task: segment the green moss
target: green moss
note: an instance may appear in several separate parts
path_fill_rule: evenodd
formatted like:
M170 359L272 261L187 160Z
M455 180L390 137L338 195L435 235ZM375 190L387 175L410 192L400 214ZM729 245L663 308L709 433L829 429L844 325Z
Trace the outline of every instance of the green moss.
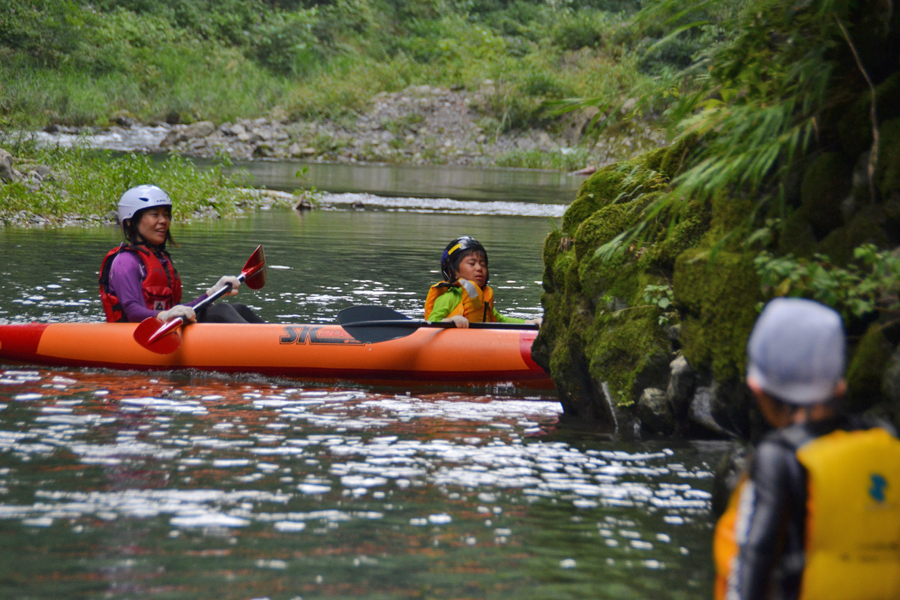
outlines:
M594 307L604 306L603 299L610 301L614 298L618 298L620 302L628 302L631 294L628 285L638 273L636 264L624 255L618 255L606 260L598 258L582 261L579 265L579 278L582 292Z
M881 399L882 382L883 374L894 351L894 347L884 336L880 326L873 324L866 332L860 340L849 363L846 377L848 386L847 401L851 411L856 412L868 409Z
M625 178L625 174L621 173L617 163L600 169L585 181L581 186L575 200L566 211L563 217L563 230L573 234L580 224L598 210L613 202L621 193L620 186Z
M553 264L561 248L561 242L564 236L563 232L560 230L554 230L549 233L545 239L543 247L543 260L545 264Z
M645 166L659 161L656 150L627 161L606 166L598 171L583 183L575 200L567 210L563 218L563 230L572 233L595 212L604 208L613 203L619 204L626 203L667 186L669 180L660 173Z
M799 257L811 257L817 250L818 242L813 231L813 228L808 216L807 210L801 207L793 212L785 219L778 242L778 249L781 254L793 254Z
M579 275L579 265L573 252L567 252L564 258L559 261L565 270L563 274L563 293L571 299L581 294L581 289Z
M883 198L889 198L895 193L900 191L900 119L893 119L882 124L880 131L879 160L876 175L878 188Z
M816 158L804 173L801 188L801 202L807 213L816 233L821 236L842 225L841 203L851 190L852 167L842 155L833 152L823 154Z
M744 240L754 227L752 218L758 205L753 199L731 195L726 192L720 192L713 197L711 209L712 215L710 226L702 242L704 246L721 248L733 251L741 249Z
M696 134L689 134L680 137L670 146L666 150L657 170L665 177L669 179L674 178L681 171L685 164L689 155L697 143L698 138Z
M662 172L661 168L664 160L671 150L667 147L661 147L647 152L640 157L639 157L642 163L645 168L653 171Z
M682 218L671 227L661 228L653 246L649 250L647 256L653 263L666 269L673 268L678 255L687 250L698 246L709 228L712 215L710 203L704 202L692 202L684 209Z
M560 280L557 277L554 268L558 256L563 249L564 242L563 241L565 237L562 232L558 230L553 230L545 239L543 249L543 258L544 270L542 278L543 287L545 291L550 292L555 290Z
M610 241L633 224L636 218L635 207L632 203L609 205L597 211L582 223L575 232L574 237L576 257L580 261L591 257L597 248Z
M673 285L676 299L684 309L682 316L682 340L685 356L692 365L711 365L715 377L720 381L742 374L745 367L745 345L757 315L754 307L762 300L759 281L753 263L754 254L695 249L684 252L676 261Z
M853 106L843 117L838 125L838 129L841 145L845 153L852 156L860 155L872 146L872 126L870 118L871 97L869 93L862 93ZM879 118L883 123L889 120L900 117L900 70L887 78L876 87L876 103Z
M837 265L844 266L853 260L853 250L863 244L873 244L881 249L890 246L890 240L881 226L886 222L883 207L879 206L869 206L855 215L846 225L831 232L822 241L817 248L818 253L826 255Z
M647 369L656 365L662 358L666 363L672 348L657 322L658 315L655 307L624 311L617 314L608 313L596 322L588 350L590 375L594 380L607 382L612 396L619 404L630 404L637 400L634 387L635 379Z

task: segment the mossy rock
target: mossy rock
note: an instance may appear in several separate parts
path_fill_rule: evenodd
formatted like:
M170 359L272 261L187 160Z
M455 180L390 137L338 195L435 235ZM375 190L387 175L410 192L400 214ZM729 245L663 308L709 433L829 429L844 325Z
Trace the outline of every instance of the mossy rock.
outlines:
M806 209L802 207L794 211L785 219L778 242L778 249L781 254L793 254L799 257L810 257L817 251L818 243Z
M671 150L667 147L661 147L644 153L640 158L644 167L653 171L662 172L662 166L663 162Z
M755 308L762 299L759 280L754 267L754 254L694 249L682 253L676 261L673 283L675 297L682 310L681 340L685 357L691 365L710 365L717 380L722 381L743 374L745 367L745 345L757 315Z
M565 270L563 274L563 291L565 295L571 298L581 295L582 292L579 275L579 264L575 257L574 252L567 252L560 261L561 265Z
M754 227L754 222L753 218L759 206L755 199L731 195L726 192L720 192L715 195L711 202L711 214L710 225L701 243L706 247L713 247L732 251L741 249L744 240Z
M547 316L555 330L544 338L538 348L538 359L547 360L551 375L556 383L561 402L567 415L604 423L601 426L611 430L614 426L615 420L595 381L591 377L585 352L587 344L585 336L592 328L593 319L590 309L583 300L572 301L552 305ZM539 338L545 335L543 330Z
M550 232L544 240L543 251L542 255L544 264L552 264L555 262L557 255L562 249L562 242L564 235L562 231L558 230L555 230Z
M847 399L848 408L853 412L861 412L871 407L882 399L882 379L887 366L895 350L894 345L889 342L883 334L880 326L873 324L868 329L857 345L848 366L846 378L848 386Z
M866 92L861 94L852 107L839 122L838 129L841 145L845 153L851 156L859 155L869 149L872 144L872 125L870 117L871 95ZM900 70L887 78L876 87L876 102L878 117L881 123L900 117Z
M574 251L568 250L557 253L552 262L545 262L545 268L543 276L543 287L546 292L551 292L564 291L565 287L566 275L570 267L570 263L575 262L575 258Z
M596 321L587 352L591 377L597 381L605 381L614 400L621 405L628 405L636 401L643 386L662 387L666 385L671 351L670 343L658 323L658 310L654 306L615 313L608 313ZM640 385L634 386L637 379L641 380Z
M661 227L653 246L648 251L648 259L657 265L669 269L673 268L677 256L688 249L697 247L710 227L712 215L710 202L691 202L685 208L681 217L672 227Z
M667 148L657 170L665 177L671 180L682 170L686 163L688 157L696 145L699 138L696 134L689 134L677 138L674 143Z
M817 247L817 252L828 256L833 263L843 266L849 263L854 259L853 252L855 248L863 244L872 244L880 248L889 247L890 241L881 225L887 220L882 206L869 206L855 215L846 225L831 232Z
M852 167L841 154L832 152L819 155L805 171L801 186L801 202L804 207L816 234L820 238L843 224L843 216L841 212L841 203L851 190Z
M532 345L531 353L533 360L547 372L551 372L550 359L553 340L557 339L561 331L567 326L567 322L562 322L558 317L560 313L559 308L562 298L560 294L545 293L540 296L545 316L539 332Z
M626 256L621 254L605 260L598 258L582 261L579 266L580 285L584 295L590 302L593 307L603 307L603 299L608 298L612 302L621 302L628 305L631 290L625 289L630 282L634 281L638 272L636 264ZM611 300L616 297L620 300Z
M656 162L655 150L630 160L609 165L599 170L583 183L574 202L570 205L563 217L563 230L571 234L596 211L612 204L625 204L635 199L630 195L634 194L646 204L644 196L648 193L665 188L668 184L668 179L655 170L647 168L646 164Z
M880 138L878 164L876 174L876 182L882 198L889 198L895 193L900 192L900 119L893 119L882 124L880 131Z
M610 241L633 225L641 213L633 203L609 205L595 212L578 227L574 235L576 257L580 261L593 255L594 251L602 245Z
M559 285L562 280L560 274L565 272L558 264L560 256L564 255L569 248L572 239L565 236L560 230L555 230L548 234L544 241L543 252L543 258L544 270L542 278L543 287L545 291L550 292L554 291Z
M592 175L582 184L576 197L563 216L563 230L570 233L574 233L578 226L595 212L616 200L621 194L620 187L626 176L619 169L619 164L612 164L601 169Z

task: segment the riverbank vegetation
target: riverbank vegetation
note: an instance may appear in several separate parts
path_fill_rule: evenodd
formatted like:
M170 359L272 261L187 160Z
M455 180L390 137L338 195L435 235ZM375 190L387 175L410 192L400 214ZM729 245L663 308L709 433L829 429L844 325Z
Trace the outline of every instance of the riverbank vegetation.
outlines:
M494 92L480 109L505 130L548 124L561 102L590 99L588 103L619 106L636 90L649 90L658 81L690 64L725 34L717 25L703 26L658 47L653 44L669 33L658 18L633 18L639 6L656 4L637 0L346 0L89 0L8 0L8 12L0 21L0 124L7 127L42 127L48 124L104 125L125 113L142 122L223 121L278 113L293 119L349 119L377 93L398 91L416 83L477 90L486 79L495 82ZM642 94L638 111L663 110L665 94ZM717 3L726 8L736 2Z
M123 191L140 184L152 182L166 190L177 201L173 206L174 215L180 222L198 218L217 218L237 215L263 205L291 205L290 199L256 192L243 187L247 184L242 175L226 174L227 158L210 168L200 169L176 153L157 160L148 155L135 153L115 156L111 153L92 150L80 145L67 149L40 147L27 138L18 138L7 147L17 156L16 167L19 177L0 186L0 223L24 225L86 224L93 225L115 222L114 209Z
M728 436L757 435L763 426L741 381L746 362L745 344L761 304L776 295L804 296L827 303L843 313L850 341L847 403L856 412L872 408L900 423L900 326L897 278L900 236L900 14L890 2L822 0L789 4L775 0L748 0L722 24L734 33L682 72L679 97L668 110L676 140L668 147L605 167L588 179L564 217L562 228L549 236L545 245L545 323L534 350L537 361L552 371L568 413L603 420L608 428L616 426L610 405L630 406L649 432ZM659 14L678 15L683 3L667 0L654 5ZM660 287L672 289L661 303Z
M490 135L538 128L557 131L566 125L565 110L588 108L588 120L620 128L620 137L630 135L627 120L647 118L659 121L681 92L671 78L728 35L716 24L695 28L660 44L672 29L697 17L693 14L676 16L640 0L325 0L9 0L0 24L0 133L59 125L103 127L128 122L185 124L209 119L215 123L264 116L274 119L342 122L352 131L355 116L378 94L424 85L477 92L479 123ZM82 150L36 154L36 150L6 139L22 173L41 161L69 174L68 190L47 180L37 195L35 181L1 181L0 208L7 216L23 210L53 216L67 210L82 215L106 212L94 205L99 194L82 195L74 187L87 180L96 191L121 192L126 179L110 171L108 158L98 159ZM495 160L501 166L572 170L593 162L590 141L566 154L516 149ZM146 163L143 168L154 169L153 181L179 180L187 165L174 159L160 165ZM229 189L189 191L227 197ZM713 24L720 18L701 7L698 11Z

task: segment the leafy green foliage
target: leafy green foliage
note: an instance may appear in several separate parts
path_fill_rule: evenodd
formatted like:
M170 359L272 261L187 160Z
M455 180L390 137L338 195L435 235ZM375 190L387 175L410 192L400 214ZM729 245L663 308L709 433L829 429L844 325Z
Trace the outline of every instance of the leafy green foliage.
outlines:
M649 284L644 288L643 295L643 299L648 305L655 306L661 311L658 321L659 326L665 326L676 314L674 310L674 292L670 284Z
M810 259L798 259L791 255L777 257L765 252L760 253L755 260L756 269L762 283L764 292L770 297L775 296L806 297L819 301L836 309L848 320L852 317L861 317L874 311L900 313L900 255L877 250L875 246L867 244L855 249L854 255L860 265L852 264L846 267L839 267L830 263L827 256L817 254Z
M189 122L202 119L224 120L259 116L278 106L294 118L342 118L362 109L375 92L401 90L412 84L463 86L476 91L486 78L497 84L477 108L500 123L500 131L549 125L555 116L545 103L573 96L601 95L615 98L641 78L635 66L638 57L623 56L605 43L626 13L640 5L636 0L330 0L8 0L9 14L0 18L0 123L34 127L52 122L81 125L106 124L110 114L123 110L144 121Z

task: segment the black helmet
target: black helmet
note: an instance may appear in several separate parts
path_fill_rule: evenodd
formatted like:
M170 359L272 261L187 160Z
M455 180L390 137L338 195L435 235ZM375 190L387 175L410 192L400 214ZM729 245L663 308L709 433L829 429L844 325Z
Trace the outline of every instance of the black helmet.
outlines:
M481 252L484 256L486 265L488 255L483 245L470 236L462 236L451 241L444 250L441 259L441 271L444 277L447 281L452 282L457 279L456 270L460 260L467 250L473 250Z

